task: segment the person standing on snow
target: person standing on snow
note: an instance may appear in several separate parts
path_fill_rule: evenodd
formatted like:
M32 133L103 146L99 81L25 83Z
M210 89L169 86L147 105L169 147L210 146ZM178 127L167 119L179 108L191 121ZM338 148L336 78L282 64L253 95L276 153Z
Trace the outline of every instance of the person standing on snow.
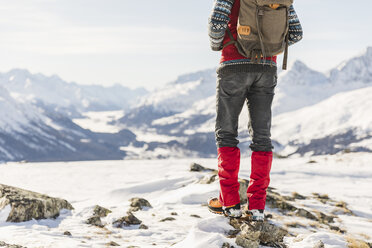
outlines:
M222 51L222 55L219 68L217 69L216 108L217 115L216 119L215 132L218 156L218 173L220 184L220 196L208 200L208 207L211 212L237 218L241 217L242 213L240 204L238 174L240 165L240 150L237 146L239 142L237 138L238 134L238 119L245 101L247 102L249 117L249 131L252 141L249 147L252 151L250 180L247 192L248 204L245 208L247 214L254 220L263 220L266 200L266 193L270 180L270 173L273 157L271 137L271 110L277 79L276 55L266 56L261 38L261 50L250 52L251 57L242 55L242 50L237 43L238 33L249 36L254 29L248 26L241 26L239 19L241 4L246 4L250 1L256 3L264 0L215 0L213 10L209 20L209 34L212 51ZM286 46L291 45L302 39L302 28L291 3L285 10L288 16L284 23L288 26L287 31ZM274 10L279 10L282 5L278 4L270 4L264 7L269 7ZM258 18L265 15L257 11ZM279 0L275 2L289 2Z

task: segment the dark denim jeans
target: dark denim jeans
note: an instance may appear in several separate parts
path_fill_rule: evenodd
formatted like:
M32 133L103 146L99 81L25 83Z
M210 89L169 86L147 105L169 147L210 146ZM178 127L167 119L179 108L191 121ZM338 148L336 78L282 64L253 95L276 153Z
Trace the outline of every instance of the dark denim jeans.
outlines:
M238 119L245 101L247 102L249 117L249 123L248 128L252 141L250 148L254 151L272 151L273 147L271 141L271 108L274 95L274 90L277 83L277 72L272 70L264 72L232 72L226 71L222 72L218 72L217 85L217 94L216 98L217 112L215 131L217 147L233 147L237 146L239 142L237 138L238 134Z

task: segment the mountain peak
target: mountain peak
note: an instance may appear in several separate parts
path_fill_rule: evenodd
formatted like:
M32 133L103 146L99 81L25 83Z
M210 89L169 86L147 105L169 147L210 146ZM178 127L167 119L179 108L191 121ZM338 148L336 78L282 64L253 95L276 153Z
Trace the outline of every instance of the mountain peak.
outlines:
M296 60L293 64L291 68L291 70L293 70L301 72L306 71L310 71L311 69L303 62L299 60Z
M12 69L5 74L12 75L23 75L23 76L27 75L27 76L31 74L29 70L20 68L16 68Z
M353 82L357 82L370 83L372 80L372 72L371 68L372 62L372 47L367 47L367 49L361 54L344 62L339 66L331 71L330 77L332 81Z
M181 75L174 81L170 83L171 85L174 84L181 84L188 83L192 81L196 81L202 79L206 79L206 78L210 79L215 77L215 75L216 69L214 68L212 69L201 70L196 72Z

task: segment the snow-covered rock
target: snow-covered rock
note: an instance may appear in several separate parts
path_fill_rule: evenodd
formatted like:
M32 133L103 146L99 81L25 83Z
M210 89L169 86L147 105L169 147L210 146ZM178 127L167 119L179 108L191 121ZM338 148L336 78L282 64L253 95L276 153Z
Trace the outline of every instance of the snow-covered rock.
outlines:
M73 208L71 204L67 201L62 199L49 197L49 196L34 192L10 186L0 184L0 211L7 208L9 209L9 214L6 218L6 222L24 222L29 221L33 219L39 220L41 219L54 218L58 217L62 209L72 210Z

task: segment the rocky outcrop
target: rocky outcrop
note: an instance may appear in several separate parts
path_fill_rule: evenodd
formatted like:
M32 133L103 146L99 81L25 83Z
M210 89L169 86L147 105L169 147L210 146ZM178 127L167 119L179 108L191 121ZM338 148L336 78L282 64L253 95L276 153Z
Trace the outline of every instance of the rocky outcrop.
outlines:
M297 209L295 206L285 200L285 198L278 193L272 190L274 189L270 188L269 188L267 192L267 196L266 201L267 206L271 208L275 208L279 210L280 212L285 213L289 211L296 211Z
M310 212L302 208L298 208L295 212L295 215L301 217L302 217L313 220L317 220L317 218Z
M137 218L130 212L128 212L128 215L121 218L113 222L113 225L116 227L126 227L132 225L139 225L143 222Z
M200 179L199 183L202 184L210 184L214 182L218 179L218 175L216 174L209 174L211 175L206 175L201 179Z
M241 231L236 238L236 244L242 247L247 248L257 248L262 245L273 247L286 247L283 242L283 238L289 233L284 229L266 221L262 222L237 222L233 224L235 228L239 228Z
M101 228L105 226L104 225L102 222L100 217L98 216L93 216L89 218L86 222L86 223L94 226L101 227Z
M94 226L101 227L101 228L105 226L104 225L101 220L101 218L106 217L109 213L113 212L112 211L106 208L102 207L98 205L96 205L93 211L93 215L86 221L86 223Z
M16 245L8 244L2 241L0 241L0 247L9 248L27 248L19 245Z
M113 241L112 241L108 243L107 242L106 246L121 246L119 244Z
M151 204L145 199L143 198L133 198L131 199L130 200L131 204L129 205L131 206L130 211L133 212L145 209L146 208L152 208Z
M61 210L64 209L73 210L72 205L67 201L59 198L55 198L42 194L18 188L10 186L0 184L0 210L10 205L11 209L6 221L9 222L21 222L28 221L34 219L38 220L40 219L55 218L59 216Z
M139 229L146 229L144 230L148 229L148 226L144 225L146 224L141 224L139 227Z
M173 217L167 217L161 220L159 221L161 222L172 221L177 220Z
M325 194L313 193L313 197L318 200L324 204L325 204L329 201L331 201L331 200L327 194Z
M212 172L216 172L216 170L211 169L203 167L202 165L196 163L192 163L190 166L190 171L193 172L205 172L209 171Z
M93 211L93 216L104 217L105 217L109 214L113 212L112 211L106 208L102 207L98 205L96 205Z

